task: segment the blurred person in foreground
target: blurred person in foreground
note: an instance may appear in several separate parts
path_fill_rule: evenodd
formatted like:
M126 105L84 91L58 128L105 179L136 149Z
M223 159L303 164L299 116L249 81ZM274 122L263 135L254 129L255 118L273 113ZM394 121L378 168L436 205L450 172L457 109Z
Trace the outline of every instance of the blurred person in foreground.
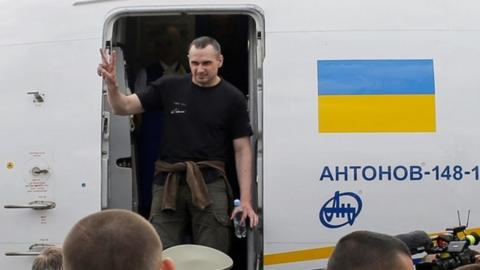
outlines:
M89 215L77 222L66 237L63 247L64 256L63 263L65 270L176 270L172 259L162 257L162 244L158 235L155 230L149 222L139 215L129 211L123 210L106 210Z
M39 255L34 259L32 266L32 270L63 270L63 266L62 261L63 260L62 249L58 247L48 247L44 249L43 249Z
M400 240L392 236L368 231L356 231L342 237L338 242L333 253L328 262L327 270L414 270L409 248Z

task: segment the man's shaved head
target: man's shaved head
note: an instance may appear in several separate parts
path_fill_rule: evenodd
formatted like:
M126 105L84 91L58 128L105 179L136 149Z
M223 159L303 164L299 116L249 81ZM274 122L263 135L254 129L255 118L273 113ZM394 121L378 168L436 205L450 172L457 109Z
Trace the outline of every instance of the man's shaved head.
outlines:
M80 220L71 230L67 236L63 246L64 258L64 269L67 270L130 270L134 269L143 270L159 270L162 259L162 245L159 236L149 222L139 215L129 211L123 210L106 210L92 214Z

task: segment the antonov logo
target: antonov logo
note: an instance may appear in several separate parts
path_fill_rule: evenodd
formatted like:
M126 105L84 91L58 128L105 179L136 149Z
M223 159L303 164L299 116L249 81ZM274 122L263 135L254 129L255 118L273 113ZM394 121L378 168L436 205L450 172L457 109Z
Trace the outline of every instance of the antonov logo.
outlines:
M347 225L347 224L352 225L357 217L360 213L362 208L362 201L360 197L356 194L351 192L347 192L341 193L338 191L336 191L333 197L328 200L322 207L320 211L319 216L321 222L325 227L330 228L338 228Z

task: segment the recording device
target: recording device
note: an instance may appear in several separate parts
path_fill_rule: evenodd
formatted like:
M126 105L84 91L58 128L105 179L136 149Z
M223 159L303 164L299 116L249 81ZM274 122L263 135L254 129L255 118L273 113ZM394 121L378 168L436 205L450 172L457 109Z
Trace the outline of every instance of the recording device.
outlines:
M466 231L468 224L470 213L470 209L468 212L467 225L461 225L459 212L457 211L459 222L459 226L452 228L446 228L447 233L431 238L425 231L416 231L404 234L397 235L396 237L405 243L408 247L412 255L425 252L434 258L430 261L421 263L416 265L416 270L450 270L465 265L475 263L475 255L479 254L469 248L480 243L480 236L474 232L467 234Z
M433 243L431 238L430 237L427 233L423 231L418 230L412 232L398 235L394 236L399 239L406 244L409 249L411 254L414 255L419 253L426 252L432 248L433 247Z

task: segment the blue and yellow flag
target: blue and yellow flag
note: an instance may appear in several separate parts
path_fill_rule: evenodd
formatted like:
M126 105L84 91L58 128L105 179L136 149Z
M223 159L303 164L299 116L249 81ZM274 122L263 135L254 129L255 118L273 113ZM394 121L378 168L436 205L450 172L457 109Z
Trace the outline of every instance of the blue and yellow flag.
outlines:
M319 60L317 64L318 76L318 116L319 132L323 133L330 132L435 132L436 128L435 101L435 92L433 60Z

